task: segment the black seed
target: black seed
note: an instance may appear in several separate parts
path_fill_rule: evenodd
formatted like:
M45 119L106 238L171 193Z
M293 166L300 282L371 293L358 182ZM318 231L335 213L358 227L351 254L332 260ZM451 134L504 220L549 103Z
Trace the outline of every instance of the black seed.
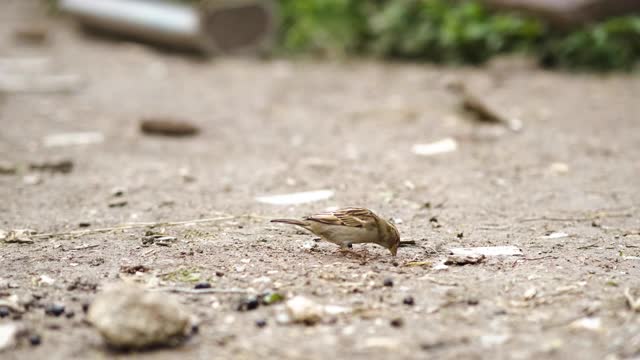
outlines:
M462 239L464 237L464 233L462 232L460 232L457 234L457 238Z
M220 277L224 276L224 273L220 271L216 271L215 275L218 277Z
M10 314L9 308L5 306L1 306L3 307L0 307L0 318L3 318L9 316Z
M259 320L256 320L255 324L258 328L262 328L266 326L267 324L266 320L262 319L257 319Z
M395 268L396 267L400 265L399 264L397 261L393 261L392 264Z
M438 221L437 217L435 216L434 216L430 218L429 221L430 222L437 223Z
M385 278L387 279L384 279L383 285L387 287L393 287L394 284L393 279L389 278Z
M89 222L81 222L77 225L82 228L90 227L91 225L91 223Z
M249 310L253 310L258 308L259 304L259 302L257 298L253 297L249 299L248 300L247 305L247 309Z
M88 303L83 303L82 305L82 309L83 313L87 313L89 309L90 304Z
M68 318L73 318L75 316L75 312L74 311L70 311L68 312L64 315Z
M398 328L403 326L404 324L404 322L402 318L394 318L396 319L392 319L390 323L391 326L394 327Z
M479 301L478 299L474 298L470 298L467 300L467 304L470 305L475 306L473 305L478 305Z
M29 341L32 346L36 346L40 345L42 340L40 336L41 335L34 334L29 336Z
M62 315L65 311L65 309L64 305L55 303L53 304L48 304L45 308L45 314L48 315L54 316L58 316Z
M207 289L211 288L211 284L207 282L199 282L193 287L196 289Z
M412 296L408 296L404 298L403 301L404 304L409 306L413 306L415 302L414 303L414 298Z
M199 325L195 324L193 324L191 328L191 332L192 334L196 334L199 333Z

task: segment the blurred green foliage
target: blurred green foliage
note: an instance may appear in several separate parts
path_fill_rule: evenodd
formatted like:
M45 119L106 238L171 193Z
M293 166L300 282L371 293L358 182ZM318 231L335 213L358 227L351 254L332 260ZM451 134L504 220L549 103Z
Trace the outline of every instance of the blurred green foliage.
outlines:
M458 64L466 63L479 64L497 54L521 51L536 55L544 66L598 70L632 69L640 56L640 16L615 18L565 33L552 29L539 20L514 14L490 13L479 1L413 0L280 0L283 25L280 36L282 48L291 53L308 53L336 55L352 54L361 55L373 54L377 56Z

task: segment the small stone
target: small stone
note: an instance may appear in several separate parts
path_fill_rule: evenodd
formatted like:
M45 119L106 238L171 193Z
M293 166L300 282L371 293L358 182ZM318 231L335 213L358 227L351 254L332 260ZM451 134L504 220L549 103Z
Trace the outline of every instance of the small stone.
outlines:
M36 174L32 174L28 175L25 175L23 178L23 183L26 185L36 185L42 183L42 178L40 175Z
M191 328L191 317L177 300L170 295L146 291L142 288L129 284L120 284L108 286L101 294L97 295L90 308L87 317L88 322L95 327L109 346L119 349L141 349L156 346L178 345L180 340L186 336Z
M254 310L258 308L260 303L257 297L252 296L244 300L238 305L237 310L240 311L249 311Z
M91 223L86 221L81 221L83 222L79 222L78 225L80 228L84 228L92 226L91 225Z
M267 324L266 320L262 319L258 319L257 321L256 319L255 325L259 328L263 328L268 325Z
M207 289L211 288L211 284L207 282L200 282L196 284L195 284L194 288L197 289Z
M412 296L408 296L403 299L403 304L410 306L413 306L415 303L414 298Z
M1 307L0 308L0 318L4 318L10 315L9 307L3 306Z
M467 299L467 304L473 306L477 305L479 304L479 300L476 298L471 298Z
M84 314L85 312L85 315L88 311L90 306L90 303L86 303L86 302L82 304L82 310Z
M121 187L116 187L111 190L111 195L114 197L120 197L124 195L125 191L125 189Z
M390 326L398 328L404 326L404 322L402 318L395 318L390 321Z
M45 314L51 316L55 316L57 317L61 315L65 312L65 306L61 304L54 303L52 304L48 304L45 308Z
M73 311L68 311L70 312L66 312L65 316L70 319L74 317L75 316L75 312Z
M217 277L223 277L224 275L224 273L220 271L216 271L215 274Z
M42 340L40 335L36 334L33 334L29 336L29 343L33 346L37 346L41 344Z
M119 207L123 207L127 205L128 201L124 199L117 199L119 200L110 201L108 204L108 206L112 208Z
M385 287L393 287L394 284L393 279L389 278L385 278L387 279L384 279L383 284Z
M0 175L12 175L17 173L17 167L14 163L8 162L4 160L0 160Z

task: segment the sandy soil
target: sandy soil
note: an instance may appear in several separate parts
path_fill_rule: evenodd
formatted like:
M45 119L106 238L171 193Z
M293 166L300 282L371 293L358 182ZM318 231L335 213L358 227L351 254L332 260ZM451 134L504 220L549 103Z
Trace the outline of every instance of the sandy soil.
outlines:
M121 266L145 265L149 271L133 277L145 282L171 286L193 286L192 281L210 281L215 288L272 289L288 296L304 295L320 303L355 307L362 311L314 326L276 324L276 305L238 313L239 295L177 295L183 305L200 319L200 332L180 347L133 354L140 358L418 358L545 358L618 359L640 357L640 315L630 310L623 295L626 287L640 297L640 222L637 208L640 203L640 76L625 74L603 76L545 72L521 63L504 63L481 69L450 69L417 64L389 64L361 61L340 63L275 60L219 59L204 61L143 46L86 37L64 21L51 21L50 44L32 48L16 42L12 33L35 14L31 1L4 1L1 12L0 51L2 58L44 57L53 63L53 72L80 75L85 86L70 94L6 94L0 104L0 159L20 165L62 158L72 159L75 167L67 174L26 171L0 176L0 229L32 228L42 233L78 230L82 221L94 229L132 222L178 221L232 215L232 220L166 228L166 233L179 239L172 247L142 246L143 228L80 236L58 236L28 244L0 244L0 299L13 295L34 299L27 313L0 319L1 324L15 317L42 337L41 346L22 345L1 355L5 359L40 358L103 358L109 355L96 332L83 321L82 303L90 302L102 285L132 275L121 273ZM397 219L403 240L416 240L417 246L401 248L396 259L379 246L354 246L354 253L368 252L368 259L337 253L334 246L295 229L268 223L267 218L298 216L346 205L360 205ZM519 134L477 124L457 110L457 99L445 86L452 79L462 79L508 115L521 118L525 126ZM522 249L524 257L490 258L481 264L432 269L451 247L513 245ZM203 129L198 136L181 139L143 135L138 121L151 116L186 119ZM293 206L258 204L254 196L333 188L335 196L329 200ZM45 147L43 138L51 134L94 130L104 135L103 143L74 146ZM447 137L458 139L458 151L423 158L410 152L413 144L433 142ZM44 306L62 302L73 318L45 316ZM109 208L116 187L124 188L125 206ZM565 232L568 237L544 238L550 232ZM44 274L56 281L50 286L39 281ZM402 303L407 295L415 299L413 307ZM254 325L257 319L267 320L264 329ZM390 324L398 317L404 322L399 328ZM428 262L422 266L409 266L416 261ZM394 287L382 286L391 277Z

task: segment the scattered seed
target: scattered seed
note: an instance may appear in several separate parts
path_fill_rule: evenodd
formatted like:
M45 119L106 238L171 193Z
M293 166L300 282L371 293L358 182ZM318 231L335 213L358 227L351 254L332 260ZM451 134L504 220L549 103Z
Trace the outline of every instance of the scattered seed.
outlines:
M65 316L70 319L74 317L75 316L75 312L73 311L68 311L70 312L66 312Z
M410 306L413 306L415 303L414 298L412 296L408 296L403 299L403 304Z
M390 325L397 328L402 327L404 324L404 322L402 318L395 318L390 321Z
M191 334L195 334L199 333L199 325L197 324L193 324L191 327Z
M84 228L92 226L90 222L81 221L83 222L79 222L78 225L80 228Z
M48 304L45 308L45 314L48 315L53 316L57 316L55 317L62 315L65 311L65 306L61 304L53 303L55 304Z
M200 282L196 284L195 284L194 288L197 289L206 289L211 288L211 284L207 282Z
M267 324L266 320L262 319L257 319L259 320L256 320L255 324L258 328L262 328L266 326Z
M29 336L29 341L32 346L36 346L40 345L42 340L40 335L36 334L34 334Z
M394 284L393 279L389 278L385 278L387 279L384 279L383 285L386 287L393 287Z
M220 271L216 271L215 275L218 277L220 277L224 276L224 273Z
M82 305L82 309L83 313L87 314L86 313L88 312L90 305L89 303L83 303Z

